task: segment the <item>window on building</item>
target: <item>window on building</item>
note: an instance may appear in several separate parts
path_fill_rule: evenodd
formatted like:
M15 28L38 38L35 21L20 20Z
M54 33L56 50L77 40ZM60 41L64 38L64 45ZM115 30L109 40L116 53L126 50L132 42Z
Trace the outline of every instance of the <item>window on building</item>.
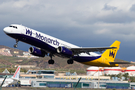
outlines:
M39 86L46 86L46 83L39 83Z
M44 78L54 78L54 76L44 76Z
M54 74L54 72L52 71L38 71L38 74Z

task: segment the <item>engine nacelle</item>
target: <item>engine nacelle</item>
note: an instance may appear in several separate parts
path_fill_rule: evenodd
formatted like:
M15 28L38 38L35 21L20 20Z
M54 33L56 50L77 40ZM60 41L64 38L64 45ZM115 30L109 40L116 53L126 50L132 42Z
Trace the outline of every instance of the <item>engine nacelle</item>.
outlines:
M29 49L29 53L35 56L44 57L46 53L45 51L38 49L34 47L30 47Z
M67 48L63 47L64 46L60 46L57 48L57 52L62 54L68 57L69 57L73 56L73 52Z

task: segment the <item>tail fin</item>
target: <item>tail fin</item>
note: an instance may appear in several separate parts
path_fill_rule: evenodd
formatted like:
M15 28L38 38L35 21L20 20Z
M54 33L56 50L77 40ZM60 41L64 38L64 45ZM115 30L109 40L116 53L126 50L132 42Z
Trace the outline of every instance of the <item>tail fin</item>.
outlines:
M19 68L17 68L15 73L14 74L12 78L16 80L19 80L20 70L20 66L17 67Z
M118 47L114 49L107 49L102 55L102 56L111 62L114 62L114 60L116 56L117 52L119 49L120 45L120 41L117 41L117 40L109 47Z

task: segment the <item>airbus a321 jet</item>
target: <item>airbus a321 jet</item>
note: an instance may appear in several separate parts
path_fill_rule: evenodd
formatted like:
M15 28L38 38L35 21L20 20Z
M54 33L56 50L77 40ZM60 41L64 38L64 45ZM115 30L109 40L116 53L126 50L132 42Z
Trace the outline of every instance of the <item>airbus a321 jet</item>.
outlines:
M50 64L54 64L54 60L51 58L56 55L65 58L67 58L67 63L69 64L73 64L75 60L76 61L87 65L94 66L111 67L115 67L119 65L117 64L126 64L122 62L114 62L114 60L116 56L117 52L119 49L120 45L120 41L117 41L117 40L109 47L91 47L85 48L74 45L56 38L40 32L24 26L22 25L15 24L11 24L10 26L4 28L4 32L9 36L15 39L16 40L16 44L13 46L16 48L19 41L21 41L34 46L29 48L29 52L33 55L41 57L44 57L48 55L50 56L50 60L47 62ZM94 52L101 52L103 51L105 52L101 55Z

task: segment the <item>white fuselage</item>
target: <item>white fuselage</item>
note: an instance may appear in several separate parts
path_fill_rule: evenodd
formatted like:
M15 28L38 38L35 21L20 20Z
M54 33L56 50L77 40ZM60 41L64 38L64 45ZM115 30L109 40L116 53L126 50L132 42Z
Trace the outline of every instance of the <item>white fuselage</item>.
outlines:
M63 46L67 48L82 48L78 46L77 46L61 40L56 38L40 32L29 28L21 25L13 24L13 26L17 26L17 30L16 28L8 27L4 28L4 32L7 34L15 34L24 35L32 38L37 39L42 42L43 42L56 49L60 46ZM100 56L100 55L93 52L89 52L92 53L90 55L85 53L81 53L77 55L82 56L88 56L86 57L91 56L89 57L94 56ZM23 42L27 43L32 45L34 44L29 43L32 41L26 42L28 41L25 42L25 39ZM34 45L35 46L39 48L41 48L40 45ZM26 39L28 38L23 38ZM15 39L17 39L16 37Z

